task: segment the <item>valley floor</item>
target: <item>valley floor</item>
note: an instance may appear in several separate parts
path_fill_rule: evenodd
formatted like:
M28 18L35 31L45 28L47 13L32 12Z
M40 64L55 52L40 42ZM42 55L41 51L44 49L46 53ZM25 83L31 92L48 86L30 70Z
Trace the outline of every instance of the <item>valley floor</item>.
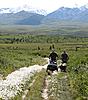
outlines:
M59 71L52 74L51 76L47 75L46 71L47 65L47 64L43 66L35 65L33 66L20 68L20 69L13 72L7 76L5 80L0 80L0 96L1 100L75 100L74 98L74 94L73 94L71 89L70 88L69 80L68 75L67 73L62 72L61 73L59 69Z

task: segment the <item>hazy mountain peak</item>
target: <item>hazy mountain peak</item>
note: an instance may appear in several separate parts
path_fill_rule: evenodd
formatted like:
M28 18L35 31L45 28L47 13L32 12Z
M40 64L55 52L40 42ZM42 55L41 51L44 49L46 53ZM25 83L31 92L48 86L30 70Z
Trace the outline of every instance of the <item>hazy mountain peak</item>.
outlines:
M88 5L83 5L85 6L81 6L79 9L83 11L87 10L88 9Z
M62 21L79 21L88 22L88 9L87 4L85 7L85 5L81 7L77 8L79 7L72 8L66 7L62 7L53 12L48 14L49 15L46 15L46 11L45 10L33 8L26 5L23 5L25 6L14 8L4 8L0 9L0 13L2 13L4 14L0 14L0 23L3 24L13 24L28 25L38 25L42 23L47 23L57 21L55 22L59 21L57 22ZM45 15L47 16L42 16Z
M23 6L15 8L1 8L0 11L1 14L6 13L16 13L24 10L25 11L32 12L30 13L35 13L43 15L47 15L47 11L43 10L44 9L33 8L27 5L23 5Z

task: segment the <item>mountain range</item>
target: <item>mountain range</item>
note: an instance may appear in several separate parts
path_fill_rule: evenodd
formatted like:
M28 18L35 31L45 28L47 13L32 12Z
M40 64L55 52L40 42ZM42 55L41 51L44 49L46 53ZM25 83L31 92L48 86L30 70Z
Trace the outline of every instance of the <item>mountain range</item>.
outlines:
M43 15L47 15L47 11L43 9L34 8L27 5L23 5L25 6L22 6L14 8L1 8L0 10L0 14L7 13L16 13L24 10L25 11L32 13L35 13Z
M75 21L88 22L88 8L85 6L79 7L81 8L75 7L76 8L62 7L60 8L55 11L52 12L48 14L46 13L48 12L42 9L34 9L33 7L33 9L30 7L26 7L26 4L24 8L1 8L0 11L0 24L10 24L25 25L35 25L44 24L54 21Z

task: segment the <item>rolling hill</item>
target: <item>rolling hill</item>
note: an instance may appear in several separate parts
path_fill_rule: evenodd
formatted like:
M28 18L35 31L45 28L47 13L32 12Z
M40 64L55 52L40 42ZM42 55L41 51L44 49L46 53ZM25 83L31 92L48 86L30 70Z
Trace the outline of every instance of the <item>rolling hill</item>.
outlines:
M9 25L13 24L17 24L22 25L20 24L25 25L32 25L30 24L34 25L41 24L41 21L44 16L45 15L42 15L34 13L30 13L26 11L22 10L24 11L22 11L15 13L6 13L0 14L0 23L6 25L4 24L9 24Z

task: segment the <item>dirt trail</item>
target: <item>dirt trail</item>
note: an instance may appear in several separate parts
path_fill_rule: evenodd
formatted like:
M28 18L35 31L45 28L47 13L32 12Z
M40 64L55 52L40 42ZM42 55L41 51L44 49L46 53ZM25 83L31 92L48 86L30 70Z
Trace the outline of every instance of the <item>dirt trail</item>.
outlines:
M59 91L57 91L59 95L59 97L58 95L59 100L73 100L73 95L72 97L71 90L69 88L69 84L67 75L65 74L64 76L58 79L58 85L59 83L58 90Z
M13 72L6 77L6 80L0 80L0 98L2 98L4 100L9 100L13 97L15 97L18 93L24 91L22 90L26 83L26 82L30 80L31 76L33 76L36 72L40 72L42 69L46 69L47 68L47 64L43 66L35 65L33 66L20 68L20 69ZM43 91L42 96L44 100L73 100L72 97L72 96L69 89L68 79L66 74L63 74L63 77L60 77L57 75L61 74L60 71L56 74L57 73L55 73L50 76L46 76L45 81L44 87ZM22 100L25 100L25 98L28 92L28 90L25 90L23 96L22 95ZM30 82L30 86L34 83L34 79L31 84ZM47 61L50 59L46 59Z
M26 90L25 90L22 96L22 100L25 100L26 96L29 91L28 89ZM35 81L35 78L30 85L29 87L31 87Z
M47 76L44 81L44 87L43 91L42 96L44 100L48 100L48 92L49 82L49 78L48 80L49 76Z
M45 81L45 83L46 81L45 86L42 96L44 100L74 100L72 96L71 92L69 88L68 78L66 74L67 73L61 73L59 70L59 73L55 74L53 74L53 75L49 77L47 76ZM58 74L63 74L63 76L61 77L58 76Z

